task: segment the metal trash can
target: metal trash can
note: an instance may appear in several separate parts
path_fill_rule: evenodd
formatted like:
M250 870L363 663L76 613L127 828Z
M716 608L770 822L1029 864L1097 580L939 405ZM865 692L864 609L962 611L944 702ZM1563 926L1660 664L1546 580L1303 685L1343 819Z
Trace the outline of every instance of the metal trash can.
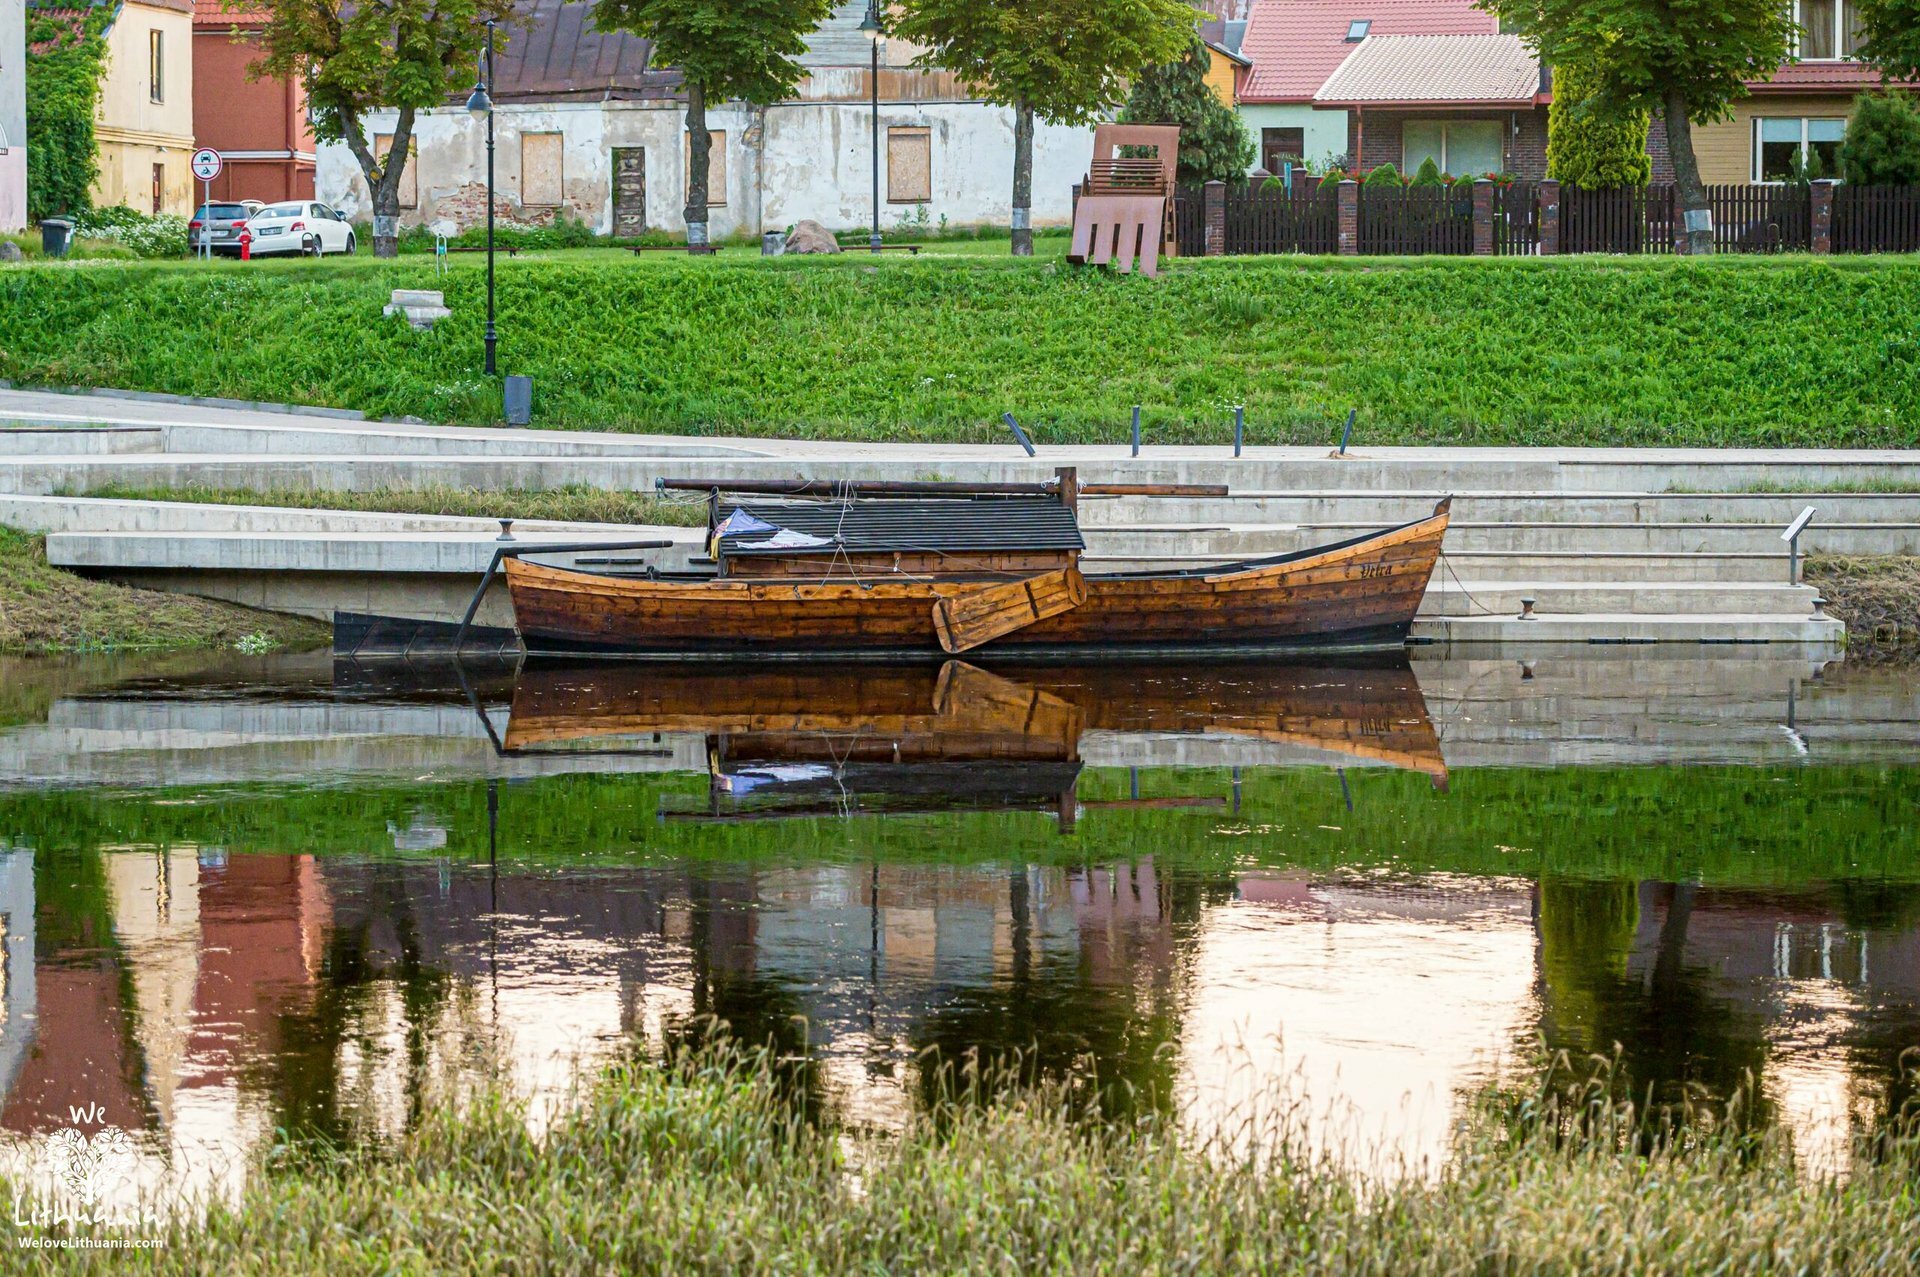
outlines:
M784 255L786 248L786 231L768 231L763 233L762 240L762 255L766 257L774 257Z
M508 425L525 426L531 423L532 383L530 375L510 375L505 378L504 391L504 408Z
M43 252L50 257L65 257L70 249L73 226L72 220L58 218L47 218L40 222Z

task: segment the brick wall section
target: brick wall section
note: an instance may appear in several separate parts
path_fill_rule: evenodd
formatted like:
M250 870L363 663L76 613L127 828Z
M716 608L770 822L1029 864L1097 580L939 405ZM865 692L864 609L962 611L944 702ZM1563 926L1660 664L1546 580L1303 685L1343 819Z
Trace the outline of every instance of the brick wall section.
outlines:
M1494 229L1493 224L1494 184L1491 180L1483 178L1473 182L1472 212L1473 222L1473 253L1477 256L1492 256L1494 251Z
M1651 160L1651 183L1660 184L1669 183L1674 180L1673 164L1663 115L1656 113L1651 120L1647 144L1648 153Z
M1216 180L1205 183L1203 188L1204 244L1204 256L1223 256L1226 248L1225 215L1225 182Z
M1355 255L1359 252L1358 237L1358 182L1348 179L1338 183L1336 190L1338 252L1342 255Z
M1560 253L1561 209L1561 183L1553 179L1544 179L1537 185L1538 215L1538 250L1541 255L1556 255Z
M1402 127L1407 120L1459 119L1464 120L1495 120L1503 125L1506 148L1506 171L1521 181L1538 181L1546 176L1547 111L1546 107L1517 110L1460 111L1382 110L1349 111L1348 153L1357 156L1360 169L1370 170L1390 161L1398 170L1404 167ZM1519 128L1517 135L1511 129L1516 122Z
M1830 254L1832 250L1832 218L1834 182L1828 178L1811 183L1810 202L1811 238L1810 251L1815 254Z

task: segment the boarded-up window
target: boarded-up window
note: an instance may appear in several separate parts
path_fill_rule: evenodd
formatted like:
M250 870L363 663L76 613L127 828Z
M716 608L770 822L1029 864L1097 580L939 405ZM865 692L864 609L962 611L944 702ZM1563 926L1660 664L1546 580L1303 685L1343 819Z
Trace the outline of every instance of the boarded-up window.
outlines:
M887 156L888 202L893 203L927 203L932 196L930 142L930 131L924 127L897 127L888 129Z
M708 207L724 207L727 203L726 131L722 130L709 130L710 144L708 176ZM691 147L689 138L687 148L687 173L691 174Z
M526 133L521 136L521 203L527 206L556 206L563 202L563 136L558 133Z
M404 208L418 207L416 160L417 148L410 143L408 156L401 175L399 190L399 205ZM374 137L374 152L376 161L384 161L392 148L393 136L389 134L379 134Z

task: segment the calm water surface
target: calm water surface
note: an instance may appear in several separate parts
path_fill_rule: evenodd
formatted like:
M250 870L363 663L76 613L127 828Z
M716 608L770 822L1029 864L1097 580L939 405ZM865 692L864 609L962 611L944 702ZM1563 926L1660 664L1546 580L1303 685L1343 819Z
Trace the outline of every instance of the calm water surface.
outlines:
M638 1046L659 1053L723 1020L737 1036L780 1044L809 1100L854 1127L890 1129L926 1100L934 1059L982 1058L1089 1085L1112 1117L1157 1108L1203 1129L1280 1087L1324 1145L1431 1164L1474 1095L1490 1084L1529 1085L1550 1052L1613 1053L1624 1083L1664 1098L1756 1087L1755 1121L1782 1126L1806 1156L1833 1160L1913 1094L1902 1053L1920 1047L1920 677L1763 657L1735 661L1584 657L1334 666L946 667L752 671L712 667L411 671L309 658L11 663L0 668L0 908L6 916L0 1114L16 1166L64 1127L133 1132L148 1176L220 1176L280 1131L352 1140L404 1133L435 1078L497 1066L530 1095L563 1098L582 1064Z

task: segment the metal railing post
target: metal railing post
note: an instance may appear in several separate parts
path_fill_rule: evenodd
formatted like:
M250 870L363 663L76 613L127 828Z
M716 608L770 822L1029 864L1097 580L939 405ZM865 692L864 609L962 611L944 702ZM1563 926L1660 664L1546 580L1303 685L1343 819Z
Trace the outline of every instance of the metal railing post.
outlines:
M1788 542L1789 576L1789 585L1799 585L1799 561L1798 540L1815 515L1815 507L1808 506L1793 520L1781 534L1781 540Z
M1132 408L1131 429L1131 456L1138 458L1141 448L1141 408L1138 404Z

